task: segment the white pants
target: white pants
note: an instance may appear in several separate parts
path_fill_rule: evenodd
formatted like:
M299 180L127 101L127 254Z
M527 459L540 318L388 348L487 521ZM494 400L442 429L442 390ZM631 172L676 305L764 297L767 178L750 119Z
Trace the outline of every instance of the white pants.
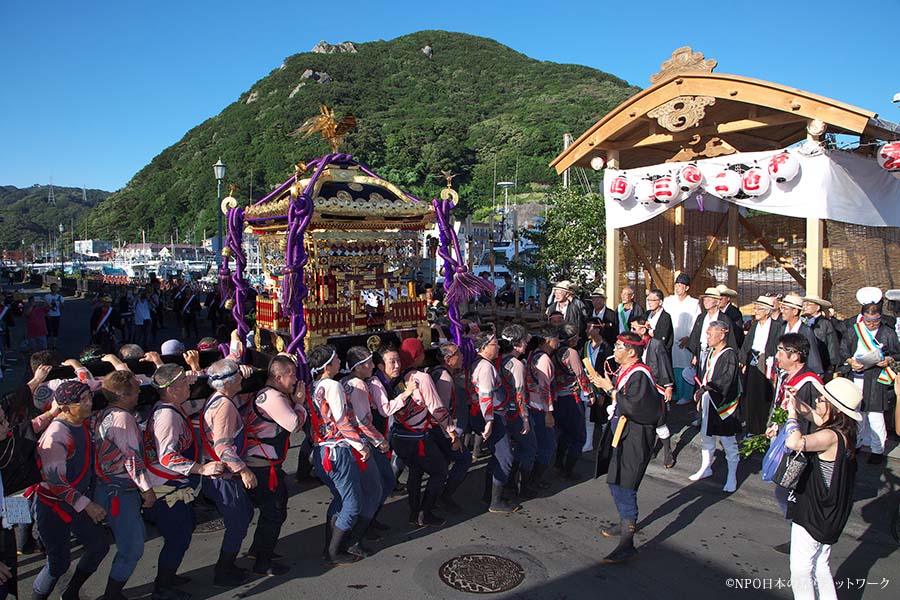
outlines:
M798 600L836 600L837 596L829 564L831 546L827 544L822 544L813 539L803 527L794 523L791 530L791 542L790 561L791 583L794 598Z
M878 411L876 412L863 412L863 419L858 426L858 432L857 447L868 445L873 454L884 454L887 432L885 420L883 412Z

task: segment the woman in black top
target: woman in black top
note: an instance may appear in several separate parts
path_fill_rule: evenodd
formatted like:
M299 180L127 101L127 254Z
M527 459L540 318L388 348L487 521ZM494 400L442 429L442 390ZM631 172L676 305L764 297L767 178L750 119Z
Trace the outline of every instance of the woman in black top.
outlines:
M809 435L802 435L797 419L798 399L789 391L786 447L791 450L806 452L809 463L789 501L788 518L792 519L790 564L792 589L795 598L837 598L829 564L831 545L837 541L847 522L852 506L856 464L854 454L857 424L863 418L858 409L862 401L861 391L847 378L837 378L824 385L813 383L819 394L811 415L818 429Z

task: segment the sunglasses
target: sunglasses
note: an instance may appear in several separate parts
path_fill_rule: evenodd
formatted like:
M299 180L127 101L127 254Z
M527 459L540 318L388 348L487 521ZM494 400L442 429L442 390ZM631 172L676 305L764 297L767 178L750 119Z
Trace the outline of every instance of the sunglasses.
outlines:
M778 345L776 350L781 351L787 353L795 353L799 354L799 352L794 348L789 348L782 345Z

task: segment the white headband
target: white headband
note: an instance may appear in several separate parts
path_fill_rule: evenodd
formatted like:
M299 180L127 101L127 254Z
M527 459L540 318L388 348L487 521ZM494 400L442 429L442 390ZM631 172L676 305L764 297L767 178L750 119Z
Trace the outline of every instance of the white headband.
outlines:
M331 356L325 361L321 367L313 368L312 367L311 372L315 374L320 372L324 370L328 364L332 362L336 356L336 350L333 350Z
M370 353L365 357L347 368L347 372L352 372L356 367L366 362L372 358L374 354Z

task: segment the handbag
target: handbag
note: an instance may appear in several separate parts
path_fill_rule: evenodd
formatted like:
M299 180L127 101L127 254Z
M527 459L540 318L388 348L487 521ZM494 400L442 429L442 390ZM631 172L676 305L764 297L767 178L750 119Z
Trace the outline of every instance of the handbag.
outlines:
M784 453L772 479L773 482L786 489L795 490L802 476L806 470L809 464L809 460L801 450L793 453Z
M597 453L594 476L595 479L608 473L609 468L613 451L612 444L614 434L613 423L617 420L613 419L604 424L602 430L597 447Z

